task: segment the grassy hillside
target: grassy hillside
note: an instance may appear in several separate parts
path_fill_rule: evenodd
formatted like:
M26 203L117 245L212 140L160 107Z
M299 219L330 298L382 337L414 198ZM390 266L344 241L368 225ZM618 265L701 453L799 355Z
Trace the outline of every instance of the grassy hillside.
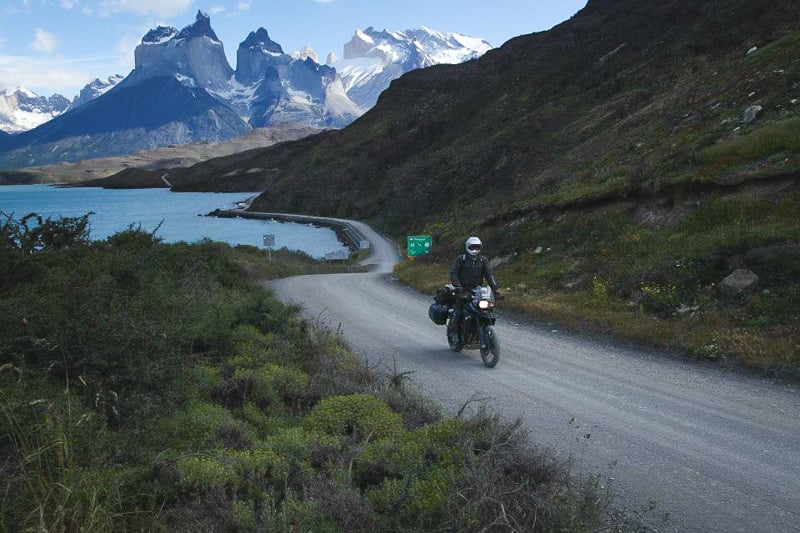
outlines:
M796 1L694 0L592 0L578 15L549 31L515 38L477 61L414 71L395 81L372 110L346 129L263 150L253 150L170 174L177 189L226 190L255 187L266 191L253 202L252 209L364 218L399 239L408 234L431 233L438 247L431 258L400 269L405 278L426 289L445 280L444 269L469 233L484 236L489 254L504 260L497 273L511 284L512 304L541 318L558 319L690 351L703 358L734 356L764 370L797 372L800 362L798 307L800 156L800 6ZM719 290L720 282L737 269L748 269L760 277L757 286L729 297Z
M93 244L86 239L87 217L57 221L3 220L0 226L0 458L0 531L118 532L125 531L165 531L386 532L498 530L557 531L634 530L636 524L609 512L607 496L593 480L568 484L565 471L549 454L530 448L523 429L483 411L445 419L431 402L408 387L402 376L368 370L346 350L338 334L300 319L297 309L283 305L256 283L264 278L332 269L301 256L277 251L269 263L258 249L211 243L165 245L146 232L129 230Z

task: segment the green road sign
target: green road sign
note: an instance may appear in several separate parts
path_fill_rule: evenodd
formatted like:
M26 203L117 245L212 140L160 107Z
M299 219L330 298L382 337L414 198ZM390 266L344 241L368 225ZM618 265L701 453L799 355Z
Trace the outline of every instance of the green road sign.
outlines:
M407 236L407 253L408 257L414 257L430 253L432 249L432 236Z

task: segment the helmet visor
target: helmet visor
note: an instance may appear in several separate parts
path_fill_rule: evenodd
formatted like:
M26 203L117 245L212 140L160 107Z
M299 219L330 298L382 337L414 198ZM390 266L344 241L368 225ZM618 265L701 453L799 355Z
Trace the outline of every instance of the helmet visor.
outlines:
M477 243L473 243L475 244L469 244L467 247L468 250L473 251L480 251L482 247L481 244Z

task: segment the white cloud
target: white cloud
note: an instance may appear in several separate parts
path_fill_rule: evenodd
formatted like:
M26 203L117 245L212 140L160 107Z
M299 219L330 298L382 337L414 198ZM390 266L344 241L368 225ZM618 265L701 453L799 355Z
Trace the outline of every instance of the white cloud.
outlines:
M335 2L337 0L312 0L316 3L325 5L326 4L330 4Z
M225 12L226 8L222 6L217 5L210 7L209 13L212 15L218 15Z
M243 0L245 1L240 1L237 6L237 10L243 12L251 10L252 2L248 0Z
M34 41L28 46L36 51L46 53L51 53L55 51L57 47L57 40L54 35L40 28L36 28Z
M61 0L61 7L67 10L70 10L79 5L79 1L77 0Z
M90 58L71 62L59 57L51 59L44 59L28 56L6 56L0 55L0 78L7 87L21 86L32 90L41 95L49 95L57 92L69 98L75 96L80 89L100 74L97 70L98 66L104 64L108 58Z

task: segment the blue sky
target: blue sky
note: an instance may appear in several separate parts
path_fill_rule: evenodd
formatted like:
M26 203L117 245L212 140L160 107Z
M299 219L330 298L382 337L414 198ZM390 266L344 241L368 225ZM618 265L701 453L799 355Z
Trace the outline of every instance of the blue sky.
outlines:
M496 47L514 36L548 29L570 17L587 4L585 0L319 0L0 0L0 89L20 85L45 97L58 92L71 99L86 84L97 77L104 78L114 74L127 75L134 67L133 50L148 30L159 25L173 26L180 29L194 21L198 9L211 15L211 24L224 46L231 66L235 68L236 49L249 33L263 26L287 53L311 45L323 61L331 50L341 57L343 46L357 30L372 26L379 30L403 30L421 26L447 32L456 32L483 38Z

